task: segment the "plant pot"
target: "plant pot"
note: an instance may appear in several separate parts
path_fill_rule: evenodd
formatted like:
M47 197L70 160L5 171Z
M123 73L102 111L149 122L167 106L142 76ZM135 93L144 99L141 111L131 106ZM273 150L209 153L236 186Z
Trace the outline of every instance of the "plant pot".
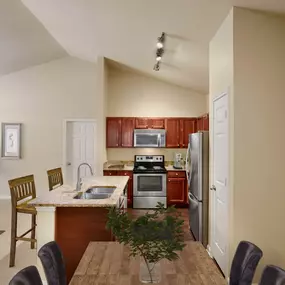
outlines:
M139 273L140 282L145 283L159 283L161 280L161 273L160 264L158 263L154 264L154 263L145 262L145 260L143 259L141 259L140 266L140 275Z

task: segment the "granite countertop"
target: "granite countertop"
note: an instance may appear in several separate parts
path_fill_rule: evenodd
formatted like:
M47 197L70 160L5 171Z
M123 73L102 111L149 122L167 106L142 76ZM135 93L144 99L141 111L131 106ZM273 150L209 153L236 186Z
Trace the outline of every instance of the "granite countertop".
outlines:
M133 171L134 166L132 166L124 165L123 167L117 166L106 167L104 166L103 170L106 171Z
M104 167L104 171L133 171L134 166L126 166L122 167L117 166L119 167L114 166L109 168L108 167ZM170 171L185 171L185 167L184 167L181 169L176 169L172 166L174 165L169 165L164 167L167 169L165 170Z
M75 188L68 185L63 185L51 191L47 191L46 193L41 195L35 199L29 202L30 205L37 207L112 207L117 205L119 201L119 198L122 194L130 177L126 176L93 176L89 177L86 177L82 179L81 193L85 191L93 186L112 186L116 187L114 192L110 198L104 199L74 199L72 198L78 194L74 189Z
M172 166L174 165L169 165L164 167L167 169L165 170L170 171L186 171L185 167L184 167L181 169L176 169Z

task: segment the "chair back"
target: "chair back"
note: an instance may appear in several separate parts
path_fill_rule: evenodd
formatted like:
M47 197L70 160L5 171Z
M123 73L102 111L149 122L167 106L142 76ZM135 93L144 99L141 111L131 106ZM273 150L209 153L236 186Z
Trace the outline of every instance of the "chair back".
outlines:
M255 272L257 266L263 254L262 250L254 244L247 241L241 241L238 246L235 254L233 260L230 273L230 280L229 285L251 285Z
M267 265L263 271L260 283L258 284L261 285L285 285L285 271L282 269L276 266L272 265Z
M30 197L32 199L36 198L36 192L34 179L34 175L29 175L22 177L13 179L8 181L9 187L10 188L11 196L12 206L16 207L19 202Z
M58 245L55 241L52 241L42 246L38 253L38 255L42 263L48 284L49 285L65 285L67 284L66 273L65 267L64 260L61 250Z
M47 171L48 178L49 188L50 191L54 189L57 186L63 185L63 180L62 169L60 168L56 168Z
M16 274L9 283L9 285L43 285L41 278L37 269L35 266L30 266L23 269Z

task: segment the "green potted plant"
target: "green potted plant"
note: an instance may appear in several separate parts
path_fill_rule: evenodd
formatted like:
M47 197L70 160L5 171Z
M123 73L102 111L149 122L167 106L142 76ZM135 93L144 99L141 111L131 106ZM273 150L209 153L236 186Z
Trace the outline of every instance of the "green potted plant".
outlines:
M158 203L155 210L137 218L138 219L132 219L126 212L114 207L109 210L108 217L107 228L111 230L114 235L119 242L130 247L130 256L141 256L142 260L140 268L140 280L144 283L156 283L160 281L161 277L159 261L165 258L171 261L178 258L176 251L181 251L185 245L183 241L183 225L184 221L180 217L178 212L173 206L165 209L163 203Z

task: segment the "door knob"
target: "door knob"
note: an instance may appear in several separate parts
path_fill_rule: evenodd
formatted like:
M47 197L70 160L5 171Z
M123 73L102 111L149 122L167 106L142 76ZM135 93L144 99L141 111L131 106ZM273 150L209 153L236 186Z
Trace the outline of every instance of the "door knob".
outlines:
M213 186L210 188L211 189L209 190L216 191L216 189L215 185L211 185Z
M71 164L71 162L67 162L67 165L70 166Z

